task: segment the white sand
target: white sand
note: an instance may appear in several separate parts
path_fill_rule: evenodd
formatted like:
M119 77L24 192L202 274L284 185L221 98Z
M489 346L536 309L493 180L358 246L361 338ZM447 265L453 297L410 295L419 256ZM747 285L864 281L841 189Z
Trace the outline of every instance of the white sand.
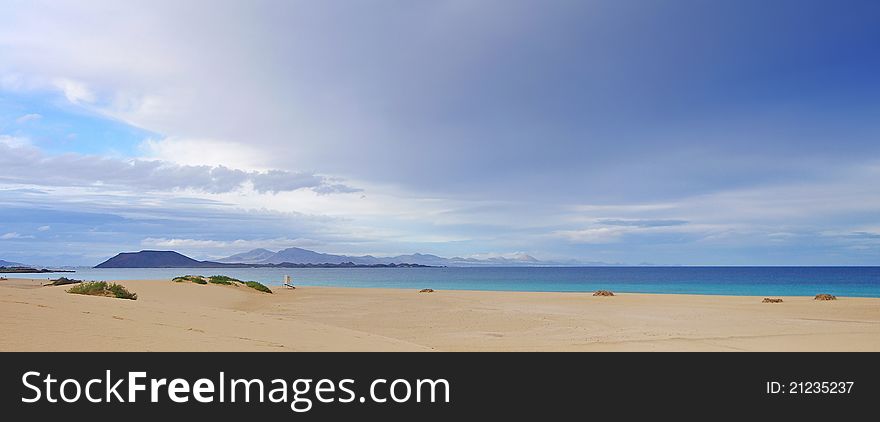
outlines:
M404 350L479 351L736 351L880 351L880 299L848 298L823 303L807 297L785 297L781 304L763 304L760 297L624 294L611 297L594 297L588 293L540 293L441 291L420 294L415 290L303 287L293 290L274 288L275 294L264 294L245 287L175 283L165 280L119 282L138 294L138 301L66 294L66 287L38 287L40 280L0 280L0 350L57 351L350 351L400 351Z

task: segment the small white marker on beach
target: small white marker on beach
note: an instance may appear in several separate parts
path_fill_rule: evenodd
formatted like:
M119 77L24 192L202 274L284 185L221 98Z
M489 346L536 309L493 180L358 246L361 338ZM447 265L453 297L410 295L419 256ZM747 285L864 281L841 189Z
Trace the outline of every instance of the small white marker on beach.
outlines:
M283 286L289 288L294 288L294 287L291 283L291 278L289 275L285 275L284 278Z

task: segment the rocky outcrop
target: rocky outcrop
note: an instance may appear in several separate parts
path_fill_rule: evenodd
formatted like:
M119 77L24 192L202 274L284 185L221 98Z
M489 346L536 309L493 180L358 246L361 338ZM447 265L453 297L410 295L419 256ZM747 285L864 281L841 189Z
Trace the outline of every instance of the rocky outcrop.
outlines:
M614 293L610 291L606 290L599 290L595 292L594 292L593 296L614 296Z
M762 303L781 303L784 301L780 298L767 298L765 297L762 301Z
M824 294L817 294L814 298L814 300L826 301L831 300L837 300L836 296L830 294L826 294L822 293Z

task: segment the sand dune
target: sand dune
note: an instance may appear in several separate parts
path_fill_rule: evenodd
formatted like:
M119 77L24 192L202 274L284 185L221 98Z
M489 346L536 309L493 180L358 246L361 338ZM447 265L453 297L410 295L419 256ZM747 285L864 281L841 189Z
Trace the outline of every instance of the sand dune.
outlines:
M229 351L551 351L880 351L880 299L842 298L836 301L818 302L809 297L784 297L784 303L761 303L761 297L625 294L597 298L590 293L540 293L441 291L421 294L414 290L301 287L295 290L277 289L271 296L243 287L175 283L165 280L119 282L138 294L138 301L66 294L65 287L39 287L40 280L0 280L0 351Z

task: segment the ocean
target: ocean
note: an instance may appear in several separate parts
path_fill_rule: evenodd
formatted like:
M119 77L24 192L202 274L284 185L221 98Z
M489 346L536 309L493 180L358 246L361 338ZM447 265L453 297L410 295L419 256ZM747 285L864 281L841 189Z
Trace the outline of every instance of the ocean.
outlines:
M471 268L451 267L447 268L338 268L316 269L270 268L220 269L104 269L82 268L73 273L17 274L2 274L10 278L55 278L59 276L88 280L170 279L184 274L211 275L222 274L245 280L259 281L268 285L280 285L284 275L291 275L294 285L312 286L457 290L576 292L588 292L601 289L628 293L695 294L768 296L811 296L820 293L854 297L880 297L880 267L504 267L489 267Z

